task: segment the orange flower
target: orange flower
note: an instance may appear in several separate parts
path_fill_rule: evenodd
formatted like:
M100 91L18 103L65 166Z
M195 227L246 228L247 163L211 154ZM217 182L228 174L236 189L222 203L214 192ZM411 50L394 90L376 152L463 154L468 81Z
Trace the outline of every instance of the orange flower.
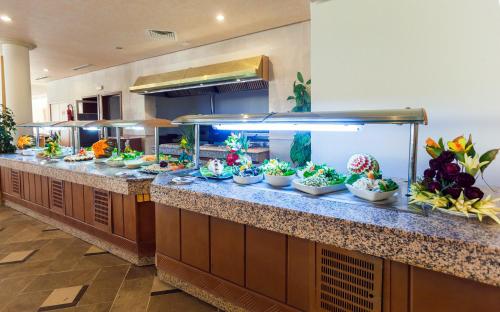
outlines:
M448 142L448 146L450 150L457 153L461 153L466 151L466 148L467 142L464 136L460 136L451 141Z
M431 137L427 138L426 142L426 146L430 147L439 148L440 148L439 144L431 138L429 138Z

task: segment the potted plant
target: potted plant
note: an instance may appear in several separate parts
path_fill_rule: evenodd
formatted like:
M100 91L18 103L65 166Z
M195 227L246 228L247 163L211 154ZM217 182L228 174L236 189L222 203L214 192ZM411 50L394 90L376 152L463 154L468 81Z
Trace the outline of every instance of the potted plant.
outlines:
M432 158L429 162L429 168L424 171L422 179L411 186L411 192L410 203L430 206L445 213L466 217L475 217L481 220L486 216L500 224L500 220L497 216L500 212L500 208L497 204L500 198L494 199L490 196L485 196L484 192L475 185L478 178L483 175L488 166L494 161L499 151L499 148L490 150L481 155L475 150L471 135L467 140L464 136L459 136L445 145L442 137L437 142L430 138L427 139L425 149Z
M264 172L265 180L270 185L277 187L282 187L290 185L296 173L296 170L292 168L291 164L289 162L281 161L277 159L272 159L264 161L262 168Z
M287 98L287 100L291 100L295 101L295 106L292 108L292 112L311 112L311 80L305 81L301 72L297 72L297 81L294 81L293 90L294 95ZM304 166L307 162L311 160L311 136L310 132L304 131L296 132L294 136L290 151L290 157L293 163L297 166Z
M11 109L5 107L2 111L1 115L0 130L0 153L13 153L16 151L16 147L13 143L13 136L16 131L16 124L13 117L13 113Z

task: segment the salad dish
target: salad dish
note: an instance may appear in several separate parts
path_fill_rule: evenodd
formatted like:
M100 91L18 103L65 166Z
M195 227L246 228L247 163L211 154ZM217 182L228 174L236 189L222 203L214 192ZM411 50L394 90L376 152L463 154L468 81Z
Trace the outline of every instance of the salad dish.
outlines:
M206 177L204 178L219 179L219 180L226 179L230 179L232 176L232 167L230 166L225 165L224 162L218 159L212 159L207 162L205 166L204 166L199 169L201 176Z
M399 185L391 179L384 179L380 172L376 172L370 171L371 172L360 174L352 174L346 181L346 186L351 193L356 196L369 201L380 201L390 199L399 189Z
M242 184L244 185L258 183L264 179L262 168L257 166L253 165L252 161L250 157L246 155L244 155L237 160L235 165L232 167L233 181L238 184Z
M277 159L265 160L262 167L264 174L266 182L271 185L277 187L282 187L289 186L294 178L296 171L289 162L281 161Z
M293 180L292 184L297 190L314 195L320 195L345 189L346 176L337 172L336 170L325 165L317 165L309 161L301 172L302 178Z
M172 157L170 157L171 161L161 160L158 164L154 163L146 166L143 165L140 171L140 172L148 174L157 174L171 171L175 171L184 169L188 169L192 167L193 163L187 163L181 162Z
M52 159L59 159L64 157L65 156L63 150L63 149L60 144L61 139L58 133L55 133L49 137L46 141L45 147L41 152L37 154L37 157L41 158Z

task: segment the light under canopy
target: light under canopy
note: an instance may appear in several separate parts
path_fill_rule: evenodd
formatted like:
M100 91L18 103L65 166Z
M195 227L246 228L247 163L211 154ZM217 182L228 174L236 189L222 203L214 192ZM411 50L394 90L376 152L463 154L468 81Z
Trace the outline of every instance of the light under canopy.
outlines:
M310 123L227 123L223 124L214 124L213 127L218 130L249 131L309 131L332 132L355 132L360 130L361 126L357 125L346 125L332 124Z

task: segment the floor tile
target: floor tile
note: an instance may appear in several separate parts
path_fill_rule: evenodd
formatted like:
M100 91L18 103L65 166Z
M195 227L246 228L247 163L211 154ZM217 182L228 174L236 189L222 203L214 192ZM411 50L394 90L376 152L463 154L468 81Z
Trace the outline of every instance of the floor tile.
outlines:
M108 253L108 252L104 250L99 248L96 246L92 245L85 253L85 256L95 255Z
M34 254L38 250L26 250L22 251L18 251L14 252L8 254L0 260L0 265L7 264L11 264L23 262L25 261Z
M79 301L87 289L86 284L77 286L55 289L51 293L45 300L41 305L38 311L46 311L75 306Z
M176 288L169 284L165 283L155 276L154 278L152 287L150 295L152 296L164 294L171 292L173 291L171 290L176 290Z
M4 279L0 280L0 311L6 306L34 279L34 276L27 276L23 277L17 277Z
M47 290L52 290L60 288L71 287L81 285L89 285L94 279L98 272L99 271L94 269L92 270L81 270L64 272L50 273L37 276L22 292L29 292Z
M91 305L100 303L113 302L124 280L126 274L128 270L128 266L119 266L115 267L109 267L101 269L96 277L89 287L79 304L80 305Z
M52 291L41 291L43 292L38 292L21 294L12 299L12 300L1 312L32 312L37 311L40 306L50 294Z

